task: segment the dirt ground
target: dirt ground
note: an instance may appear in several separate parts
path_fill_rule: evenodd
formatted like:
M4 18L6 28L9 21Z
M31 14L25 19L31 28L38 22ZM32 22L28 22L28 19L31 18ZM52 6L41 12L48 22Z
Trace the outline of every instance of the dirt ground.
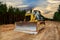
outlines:
M28 34L19 32L17 32L13 30L15 27L15 25L14 24L10 24L6 26L4 25L0 25L0 40L60 40L60 22L48 21L44 21L46 22L45 27L45 29L41 30L40 31L37 35L32 34ZM8 26L9 26L9 27L8 28Z

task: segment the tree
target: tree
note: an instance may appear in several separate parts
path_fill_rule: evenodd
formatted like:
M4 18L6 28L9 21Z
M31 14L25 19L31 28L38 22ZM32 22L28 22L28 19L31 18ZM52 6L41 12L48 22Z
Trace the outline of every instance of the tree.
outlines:
M7 12L7 8L6 4L0 4L0 13L3 14Z
M1 1L0 3L1 5Z
M2 4L0 1L0 24L9 24L7 23L11 24L9 23L15 23L13 22L24 20L25 15L26 11L24 10L22 11L17 8L13 8L11 5L7 10L7 5L6 4Z
M14 9L11 5L8 10L8 15L7 13L8 18L7 16L8 22L9 23L14 23L15 22L14 17L14 11L15 7Z
M5 23L5 15L7 12L7 8L6 4L2 4L0 1L0 21L1 25L3 23Z
M60 4L57 12L55 12L54 17L55 22L56 21L60 21Z
M60 13L60 6L59 4L58 13Z
M11 5L8 10L8 13L13 14L14 14L14 9Z
M17 8L15 8L14 17L15 21L20 21L20 10Z
M24 21L26 11L24 10L22 10L22 11L17 8L15 10L15 20L18 21Z
M25 16L26 12L26 10L22 10L24 11L21 11L20 16L21 19L19 20L24 21Z

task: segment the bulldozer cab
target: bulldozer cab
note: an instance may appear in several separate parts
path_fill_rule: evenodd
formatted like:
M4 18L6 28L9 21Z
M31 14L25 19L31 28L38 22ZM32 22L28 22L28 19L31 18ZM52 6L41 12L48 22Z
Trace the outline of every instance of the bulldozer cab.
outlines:
M25 19L23 20L27 21L32 22L38 22L36 21L41 20L41 16L40 11L36 10L35 9L32 13L30 12L31 13L26 13L25 15Z
M26 13L25 15L25 19L23 20L30 22L37 22L37 20L35 20L35 16L31 13Z

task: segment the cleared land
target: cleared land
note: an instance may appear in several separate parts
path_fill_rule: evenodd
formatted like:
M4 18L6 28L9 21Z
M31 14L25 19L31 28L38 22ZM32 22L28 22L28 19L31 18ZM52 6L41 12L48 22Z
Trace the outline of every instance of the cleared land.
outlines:
M46 21L45 28L46 29L40 30L40 32L36 35L35 35L31 34L33 35L24 33L13 31L14 27L15 28L14 24L10 24L6 26L5 25L1 25L0 28L0 40L60 40L60 22L48 21Z

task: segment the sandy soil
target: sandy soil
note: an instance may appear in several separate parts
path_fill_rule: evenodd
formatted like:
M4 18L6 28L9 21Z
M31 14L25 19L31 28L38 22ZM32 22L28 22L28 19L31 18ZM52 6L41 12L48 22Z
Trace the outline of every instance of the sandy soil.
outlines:
M29 34L19 32L13 31L14 27L15 27L14 24L10 24L6 26L2 25L0 27L0 40L60 40L60 22L47 21L46 22L45 29L41 30L40 31L37 35ZM10 27L7 26L11 25L10 26Z

